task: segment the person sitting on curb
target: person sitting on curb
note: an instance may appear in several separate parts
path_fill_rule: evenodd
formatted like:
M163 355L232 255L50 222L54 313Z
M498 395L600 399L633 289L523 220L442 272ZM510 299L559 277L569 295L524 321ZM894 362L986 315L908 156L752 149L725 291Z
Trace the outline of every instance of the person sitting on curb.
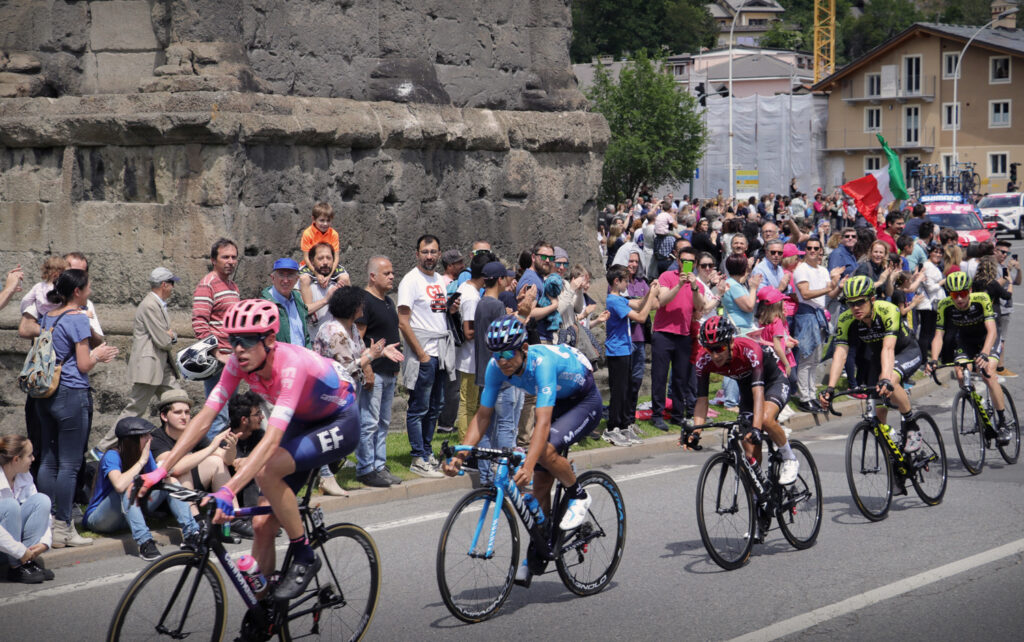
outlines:
M140 557L147 561L157 560L161 554L146 523L144 513L154 511L166 499L170 510L182 529L184 542L189 543L200 531L186 503L168 496L166 490L149 494L143 502L132 502L131 495L133 481L140 473L153 471L158 467L151 453L152 434L156 427L140 417L128 417L120 420L115 427L117 445L104 453L99 465L91 501L84 515L83 528L99 533L112 533L128 527L138 548Z
M51 501L47 495L37 492L29 470L34 457L32 444L26 437L18 435L5 435L0 438L0 529L0 552L6 554L8 565L7 579L11 582L34 584L53 579L55 574L41 566L39 556L51 548L52 540L50 521Z
M262 427L264 416L259 396L250 390L243 393L236 393L229 399L229 425L233 434L237 436L236 451L234 461L228 466L232 475L242 468L245 462L259 443L265 433ZM255 480L251 480L236 497L239 506L252 507L258 505L260 490ZM234 518L231 523L231 531L245 539L253 539L252 518Z

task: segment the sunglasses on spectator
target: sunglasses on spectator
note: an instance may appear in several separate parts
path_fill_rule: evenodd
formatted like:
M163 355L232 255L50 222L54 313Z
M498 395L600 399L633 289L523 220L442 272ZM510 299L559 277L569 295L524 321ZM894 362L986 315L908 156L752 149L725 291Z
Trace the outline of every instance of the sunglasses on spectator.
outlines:
M702 263L698 265L700 266L699 267L703 269L713 269L714 267L714 263Z
M854 234L844 234L842 238L845 239L856 239L858 235Z
M264 337L262 334L240 334L236 335L231 335L227 338L232 347L241 347L244 349L249 349L261 342Z
M555 256L551 255L539 254L535 254L536 257L542 261L551 262L549 261L554 261L555 257Z
M821 251L822 248L819 246L807 246L806 249L807 252L814 252Z
M518 351L514 350L505 350L493 354L499 360L503 360L508 361L514 358Z
M995 248L997 249L995 251L1000 253L1003 254L1008 254L1009 252L1008 250L999 248Z
M490 250L486 249L479 249L472 251L473 256L475 256L483 253L490 252Z
M564 261L560 261L555 263L556 266L562 268L568 267L569 263Z
M784 252L781 250L778 250L774 251L768 251L768 254L772 256L779 256L783 255Z

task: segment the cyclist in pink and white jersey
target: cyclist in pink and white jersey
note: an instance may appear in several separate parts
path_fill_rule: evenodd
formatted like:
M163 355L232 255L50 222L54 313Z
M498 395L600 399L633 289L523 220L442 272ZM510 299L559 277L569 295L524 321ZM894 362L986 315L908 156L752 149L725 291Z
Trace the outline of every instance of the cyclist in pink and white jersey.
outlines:
M289 536L292 561L274 593L275 599L286 600L299 596L321 565L305 536L295 493L308 477L308 471L339 460L354 451L359 441L359 415L352 383L339 364L302 347L275 341L279 325L277 305L265 300L249 299L235 304L226 314L223 327L234 351L203 408L192 420L172 451L156 470L143 476L142 493L158 481L206 434L209 426L243 379L256 394L273 406L265 436L235 475L211 496L218 506L213 522L226 524L234 513L234 496L255 477L261 489L260 505L270 504L274 514L254 517L253 555L263 569L275 569L274 537L280 524Z

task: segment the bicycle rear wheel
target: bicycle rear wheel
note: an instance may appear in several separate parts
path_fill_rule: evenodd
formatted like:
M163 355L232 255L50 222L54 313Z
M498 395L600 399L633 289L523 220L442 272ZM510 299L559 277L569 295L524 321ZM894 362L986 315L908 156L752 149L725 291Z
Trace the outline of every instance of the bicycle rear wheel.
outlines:
M1011 429L1011 440L1009 444L1005 446L997 446L1003 459L1009 464L1013 464L1017 462L1019 456L1021 440L1020 433L1020 428L1014 402L1005 386L1001 386L1003 394L1007 419L1013 422Z
M702 540L711 558L724 569L731 570L739 568L748 560L756 533L754 504L750 484L737 467L730 456L719 452L707 461L700 474L697 487L697 520Z
M115 609L106 637L110 641L162 640L183 638L221 640L225 630L226 605L223 580L210 559L182 550L164 556L140 572L125 591Z
M946 458L943 441L936 423L927 413L919 412L916 420L917 426L921 433L922 439L922 446L920 450L909 455L909 465L912 469L911 480L919 497L928 505L936 505L941 502L946 488L947 474Z
M475 490L463 497L452 510L445 523L439 540L436 567L438 586L444 603L454 616L466 622L473 623L488 619L498 612L511 591L518 561L520 544L518 528L510 503L505 499L500 507L495 505L497 491L492 488ZM491 534L492 520L497 516L497 523L493 538ZM493 551L487 555L488 540L493 540Z
M621 560L626 536L626 518L623 499L619 488L607 474L597 471L588 471L578 476L578 482L592 499L585 519L579 528L560 533L555 562L560 577L566 587L575 594L585 596L600 592L611 581ZM563 497L561 510L557 512L559 521L569 498Z
M776 508L776 518L786 540L796 549L804 549L812 547L820 530L823 506L819 474L814 460L806 446L801 441L789 440L790 446L800 465L798 477L795 483L779 488L780 503ZM773 478L777 480L777 471Z
M853 499L860 512L871 521L879 521L885 518L891 506L893 486L893 472L887 446L879 441L868 422L860 422L852 430L847 440L845 456L847 477Z
M289 603L289 615L280 632L281 639L286 642L295 639L309 639L317 636L331 640L361 640L373 618L378 600L381 580L380 569L380 557L373 540L365 530L352 524L334 524L328 528L328 539L311 542L322 558L323 565L317 576L303 595Z
M979 474L983 467L985 456L985 439L981 420L968 394L960 390L955 396L952 409L952 427L956 446L961 460L968 471L973 475Z

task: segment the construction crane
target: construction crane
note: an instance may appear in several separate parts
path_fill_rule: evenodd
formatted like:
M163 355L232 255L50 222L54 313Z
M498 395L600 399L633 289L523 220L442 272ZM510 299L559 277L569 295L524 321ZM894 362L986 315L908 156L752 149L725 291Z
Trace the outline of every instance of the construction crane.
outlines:
M835 69L835 42L836 20L836 0L815 0L814 9L813 48L814 82L816 83L833 73Z

